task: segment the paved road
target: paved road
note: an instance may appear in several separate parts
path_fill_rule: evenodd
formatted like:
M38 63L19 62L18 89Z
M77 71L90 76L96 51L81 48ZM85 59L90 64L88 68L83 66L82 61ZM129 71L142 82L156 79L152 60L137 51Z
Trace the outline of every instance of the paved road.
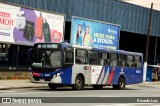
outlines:
M51 91L48 87L40 88L16 89L8 90L0 90L0 97L160 97L160 91L158 88L144 87L140 87L132 85L130 85L124 90L115 90L111 88L113 87L108 87L104 88L101 90L94 90L93 88L89 87L87 87L83 90L79 91L75 91L73 90L69 87L58 88L56 91ZM90 103L92 104L75 104L77 106L114 106L135 106L135 104L130 105L126 104L125 105L111 104L102 104L98 103L94 104ZM51 106L70 106L74 104L66 104L66 103L64 104L55 104ZM155 104L153 105L149 104L148 103L147 106L160 106L160 104ZM35 106L35 104L24 104L24 106ZM6 106L6 104L0 104L0 106ZM41 104L38 106L45 106L45 104ZM18 104L12 104L12 106L17 106L17 105ZM143 106L143 104L139 104L138 106ZM21 106L20 105L19 103L18 106ZM46 105L50 105L52 104L48 104ZM146 106L146 104L144 104L145 106Z
M28 88L18 89L4 90L0 90L0 97L34 97L69 97L67 96L72 97L160 97L160 89L156 88L144 87L139 87L132 85L128 85L125 90L114 90L112 87L108 86L107 87L102 89L103 90L95 90L91 87L87 87L83 90L77 91L71 89L73 88L69 87L63 87L59 88L55 91L51 91L48 87L38 88Z

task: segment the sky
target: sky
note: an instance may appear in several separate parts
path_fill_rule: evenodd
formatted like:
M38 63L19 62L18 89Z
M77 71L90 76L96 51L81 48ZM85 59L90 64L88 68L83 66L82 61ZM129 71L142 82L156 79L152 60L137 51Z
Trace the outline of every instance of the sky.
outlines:
M151 3L153 3L153 9L156 10L160 11L160 0L122 0L122 1L133 4L137 5L148 8L151 8Z

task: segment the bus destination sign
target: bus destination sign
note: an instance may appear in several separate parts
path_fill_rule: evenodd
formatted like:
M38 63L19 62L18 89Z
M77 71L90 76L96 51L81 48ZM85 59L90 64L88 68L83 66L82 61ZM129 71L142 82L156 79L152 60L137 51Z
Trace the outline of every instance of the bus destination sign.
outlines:
M48 49L54 49L52 48L57 49L58 48L58 44L37 44L37 48Z

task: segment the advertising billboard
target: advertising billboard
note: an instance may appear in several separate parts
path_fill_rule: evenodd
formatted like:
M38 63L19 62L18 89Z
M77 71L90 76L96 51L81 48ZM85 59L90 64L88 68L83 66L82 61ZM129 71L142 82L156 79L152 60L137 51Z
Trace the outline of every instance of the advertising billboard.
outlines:
M72 17L71 37L70 42L71 44L75 44L79 45L88 46L99 47L111 49L118 49L119 43L120 26L118 25L102 22L94 20L87 19L78 17L73 16L75 17Z
M37 42L57 42L55 43L61 42L63 41L64 27L65 19L65 15L60 14L56 14L32 9L16 6L2 3L0 3L0 42L7 42L25 44L33 44Z

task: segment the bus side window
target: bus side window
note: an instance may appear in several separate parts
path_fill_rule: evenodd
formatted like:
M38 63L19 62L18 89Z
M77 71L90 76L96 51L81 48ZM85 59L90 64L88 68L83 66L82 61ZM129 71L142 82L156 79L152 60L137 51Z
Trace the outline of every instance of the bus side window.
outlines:
M110 54L111 66L117 66L117 54L116 53L112 53Z
M140 56L134 56L135 66L136 67L138 68L141 67L141 61L142 61Z
M76 49L76 53L75 62L78 64L87 64L88 62L87 50L80 49Z
M100 65L108 65L106 66L110 65L109 55L111 54L103 52L102 53L102 62L104 62Z
M125 66L126 59L126 55L124 54L119 54L118 57L118 66Z
M71 48L66 48L64 54L64 60L65 64L72 64L73 62L73 49Z
M89 51L89 64L94 65L101 65L101 53L97 51Z
M127 55L127 61L126 66L129 67L135 67L134 60L133 56L131 55Z

